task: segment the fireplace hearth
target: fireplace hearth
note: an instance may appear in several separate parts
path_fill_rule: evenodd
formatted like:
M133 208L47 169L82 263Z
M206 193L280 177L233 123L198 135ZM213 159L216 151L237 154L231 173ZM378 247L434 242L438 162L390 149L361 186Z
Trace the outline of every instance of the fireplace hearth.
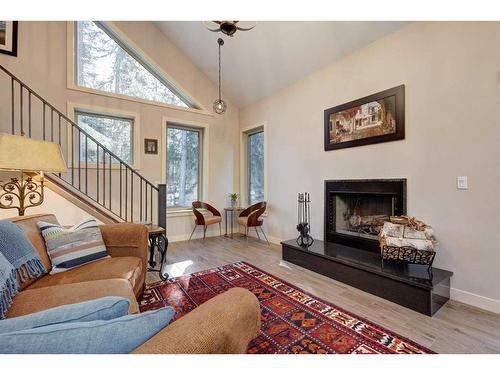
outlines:
M324 236L325 242L332 242L369 251L379 252L378 235L383 224L392 215L406 215L406 179L371 179L367 180L325 180L325 225Z

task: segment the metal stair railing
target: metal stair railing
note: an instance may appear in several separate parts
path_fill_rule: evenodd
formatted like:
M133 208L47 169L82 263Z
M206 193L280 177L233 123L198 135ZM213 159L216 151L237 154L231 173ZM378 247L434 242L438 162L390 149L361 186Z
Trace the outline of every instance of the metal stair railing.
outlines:
M67 158L68 172L51 175L58 182L82 195L92 204L124 221L133 222L149 222L166 228L166 184L155 185L138 172L130 165L101 143L94 137L61 112L0 64L0 71L4 73L0 79L10 79L10 84L2 85L8 88L0 97L10 105L10 110L4 112L2 104L1 119L4 124L9 124L8 117L11 123L3 131L58 143ZM23 152L29 152L29 150L19 150Z

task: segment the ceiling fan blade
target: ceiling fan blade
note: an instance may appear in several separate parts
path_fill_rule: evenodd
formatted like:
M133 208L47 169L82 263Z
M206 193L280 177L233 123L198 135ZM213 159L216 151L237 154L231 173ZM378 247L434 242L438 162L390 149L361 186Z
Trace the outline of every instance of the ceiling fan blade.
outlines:
M215 32L219 32L221 31L220 27L221 23L221 21L203 21L203 23L204 27L210 31ZM217 25L211 25L211 23L215 23Z
M246 28L241 27L237 26L237 28L236 26L237 30L242 31L248 31L253 29L254 28L255 28L256 25L251 26L253 27Z

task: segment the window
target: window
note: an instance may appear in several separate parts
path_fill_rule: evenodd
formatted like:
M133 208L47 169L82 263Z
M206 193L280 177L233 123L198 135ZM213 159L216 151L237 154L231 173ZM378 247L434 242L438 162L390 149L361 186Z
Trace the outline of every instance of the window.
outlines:
M100 22L84 21L77 21L75 25L75 79L78 86L84 87L101 91L184 107L193 107L188 99L183 97L158 73L152 65L136 53L122 41L104 24Z
M134 150L133 146L134 132L134 118L121 117L104 114L98 114L76 110L75 115L76 123L92 137L128 164L134 164ZM97 163L97 147L95 143L89 140L87 143L87 150L85 150L85 136L82 134L80 142L80 160L84 161L86 151L88 163ZM100 149L99 163L103 161L102 156L102 149ZM117 159L112 158L112 163L117 163Z
M248 203L253 204L264 200L264 132L261 128L260 130L253 132L247 134L247 140L248 164L247 168L248 174L248 184L247 188L248 194Z
M203 134L201 129L168 124L167 127L167 207L172 208L177 208L190 207L192 202L201 199L201 180L202 172L201 168L202 144L202 136Z

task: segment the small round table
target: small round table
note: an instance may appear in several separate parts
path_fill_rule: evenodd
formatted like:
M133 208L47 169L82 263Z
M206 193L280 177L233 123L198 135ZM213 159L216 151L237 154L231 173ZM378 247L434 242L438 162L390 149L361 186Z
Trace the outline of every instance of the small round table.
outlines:
M233 238L233 231L234 213L240 212L244 210L244 208L240 207L226 207L224 208L225 214L225 237L228 237ZM228 235L228 213L230 213L230 235Z
M158 272L161 279L164 280L168 279L169 275L164 271L166 256L168 245L168 240L166 236L166 229L161 227L151 224L146 225L148 230L149 246L150 253L149 262L149 266L148 271ZM160 268L155 270L156 262L154 256L156 250L160 255Z

